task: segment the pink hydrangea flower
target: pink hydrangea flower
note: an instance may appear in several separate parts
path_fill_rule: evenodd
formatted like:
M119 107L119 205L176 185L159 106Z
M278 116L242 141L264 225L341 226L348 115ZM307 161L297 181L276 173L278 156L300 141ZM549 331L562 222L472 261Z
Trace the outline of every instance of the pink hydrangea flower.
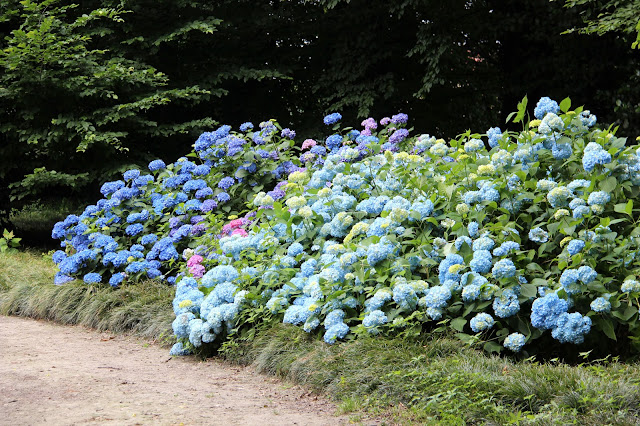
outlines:
M380 124L384 126L388 125L391 122L391 118L387 117L385 117L380 120Z
M201 264L197 264L192 266L189 269L190 273L196 278L200 278L204 275L205 271L205 267Z
M203 261L203 257L199 255L195 254L191 256L187 262L187 266L190 267L197 265L198 265Z
M370 117L363 121L362 122L361 124L366 130L377 129L377 123L374 119Z
M229 222L231 229L235 229L240 227L243 226L243 219L236 219Z
M243 237L247 237L248 235L248 234L244 229L240 228L234 230L233 231L231 234L232 235L239 235Z
M316 145L317 143L315 140L311 139L307 139L303 142L302 147L303 150L308 149Z

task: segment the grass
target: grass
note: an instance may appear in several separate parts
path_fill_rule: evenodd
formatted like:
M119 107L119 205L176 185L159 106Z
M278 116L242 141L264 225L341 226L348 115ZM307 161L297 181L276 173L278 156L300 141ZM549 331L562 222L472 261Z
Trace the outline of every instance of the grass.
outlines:
M640 417L640 364L619 362L608 359L573 366L553 362L519 361L485 354L461 345L458 341L440 337L409 340L397 338L368 337L330 346L296 327L280 324L261 331L252 341L229 340L218 355L231 362L252 365L262 372L279 376L317 392L327 394L337 402L341 413L351 413L352 422L359 423L374 415L388 424L547 424L618 425L637 424ZM35 253L0 254L0 314L22 315L118 332L129 332L166 343L170 342L172 288L150 281L116 290L73 282L59 287L51 284L54 270L50 261Z
M341 411L348 412L363 410L382 416L392 423L449 424L579 424L588 425L619 424L637 424L640 413L640 365L619 363L605 360L577 366L529 361L516 361L486 354L463 346L457 341L444 338L412 340L377 337L362 338L343 344L329 346L293 326L278 325L259 336L256 340L239 345L228 345L223 354L228 360L255 365L259 371L277 375L307 386L316 391L327 393L339 401Z
M157 282L149 281L115 290L104 286L88 286L81 282L75 281L62 286L53 285L54 266L51 260L32 252L21 252L0 255L0 315L16 315L56 321L65 324L77 324L101 330L110 330L116 332L132 332L140 336L164 343L173 343L173 333L171 329L171 323L174 318L172 307L173 289Z

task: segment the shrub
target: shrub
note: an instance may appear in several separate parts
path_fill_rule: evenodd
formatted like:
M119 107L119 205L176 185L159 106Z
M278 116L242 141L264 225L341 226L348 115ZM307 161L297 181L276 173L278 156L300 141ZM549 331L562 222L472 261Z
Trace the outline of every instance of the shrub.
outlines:
M408 335L450 327L465 343L483 342L486 351L536 349L532 342L549 342L549 335L558 342L594 346L602 344L602 337L625 340L636 350L639 344L638 313L638 208L633 201L640 191L640 161L636 147L630 147L610 129L595 128L596 117L581 108L571 111L569 99L558 103L543 97L522 132L505 132L493 127L484 135L467 132L449 143L428 135L409 136L406 114L362 122L363 130L340 129L334 114L324 119L336 131L321 144L306 140L303 147L310 150L289 167L270 162L270 186L256 182L241 161L254 162L259 155L248 150L231 160L218 156L222 149L215 144L200 148L204 135L196 143L196 150L211 169L205 179L209 187L218 186L216 197L233 186L226 216L205 212L209 231L196 235L166 223L188 215L189 196L171 207L171 219L162 209L125 227L123 221L132 214L144 215L144 210L113 210L102 219L121 223L106 228L128 244L153 231L159 241L147 244L147 263L160 257L162 272L181 270L174 301L174 330L180 341L173 354L221 343L230 334L250 337L256 325L275 320L296 325L311 333L322 325L327 344L359 334L398 333ZM88 220L80 218L65 235L78 252L60 262L61 267L73 256L80 259L75 274L94 271L95 256L112 257L94 243L94 230L81 226ZM131 192L125 204L144 209L137 198L139 189L121 182L106 184L108 198L94 208L98 210ZM185 159L170 167L155 182L179 181ZM121 259L128 281L143 247L138 255ZM149 209L168 197L158 189L149 192ZM522 102L513 122L522 122L526 113L526 102ZM248 200L253 210L239 218L241 201ZM178 252L187 246L195 250L183 252L186 262L178 262ZM182 194L199 188L184 188L196 179L185 179ZM153 229L134 227L136 223L153 224ZM248 179L240 187L235 178ZM294 137L286 128L282 135Z

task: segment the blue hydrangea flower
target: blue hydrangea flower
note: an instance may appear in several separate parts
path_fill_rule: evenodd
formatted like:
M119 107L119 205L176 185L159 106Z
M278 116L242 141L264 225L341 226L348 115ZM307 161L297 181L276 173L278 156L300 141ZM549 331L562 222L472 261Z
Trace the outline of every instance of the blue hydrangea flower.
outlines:
M439 270L439 279L440 283L444 284L449 278L455 281L459 281L459 277L457 273L453 273L449 272L449 268L454 265L464 265L464 260L461 255L455 254L448 254L445 259L440 262L438 270Z
M572 239L567 245L567 252L572 256L580 252L585 247L585 243L583 240L577 239Z
M567 187L563 186L558 186L550 190L547 196L547 199L553 208L566 207L569 203L569 198L573 196L573 193Z
M493 253L494 256L506 256L509 252L513 250L516 251L520 249L520 245L514 241L504 241L498 248L494 249L492 253Z
M329 344L333 344L339 339L344 338L349 331L349 327L345 323L341 322L341 323L336 324L331 327L327 329L324 335L324 341Z
M53 259L54 263L58 264L68 257L67 256L65 252L60 250L57 250L52 256L52 261Z
M66 283L74 280L74 278L70 276L64 274L60 271L55 274L54 279L54 284L57 285L62 285Z
M227 265L218 265L210 270L202 277L201 284L206 287L211 287L224 282L230 282L238 278L239 274L237 270L233 266Z
M559 281L563 287L567 294L571 295L579 293L583 290L582 285L578 281L580 277L578 270L572 269L565 269L562 274Z
M377 310L383 306L386 302L391 300L393 295L391 291L387 289L379 289L374 295L373 297L365 301L365 306L368 312L375 310Z
M121 189L125 187L125 183L123 181L119 180L117 181L109 182L105 183L101 186L100 193L101 191L102 195L106 197L107 195L112 194Z
M548 240L548 233L541 228L537 227L530 230L528 236L531 241L539 243L546 243Z
M573 154L573 150L571 144L565 143L554 143L552 147L552 154L555 159L561 160L569 158Z
M83 280L85 283L89 284L100 283L102 280L102 276L98 273L92 272L84 275Z
M467 229L470 237L473 238L477 235L479 229L479 225L477 222L473 221L468 224Z
M590 206L595 205L604 205L608 203L611 199L611 197L609 193L604 191L598 191L591 193L588 198L587 202Z
M552 113L557 114L561 111L557 102L552 100L548 97L542 97L538 102L534 110L534 116L538 119L542 120L547 113Z
M220 202L225 202L230 200L231 198L229 194L225 192L220 192L222 193L217 194L217 200Z
M189 349L185 348L182 342L178 342L174 344L170 350L169 355L172 356L186 356L191 354L192 353Z
M603 297L598 297L592 301L590 305L591 309L595 312L602 313L610 312L611 308L611 304L607 298Z
M303 251L303 247L299 242L295 242L290 246L289 247L287 251L288 256L295 257L302 253Z
M140 170L134 169L132 169L125 172L124 171L123 177L125 181L130 181L135 179L140 176Z
M343 139L341 135L335 134L330 136L326 139L326 146L331 150L335 149L336 148L341 145L342 145L342 141ZM310 152L314 152L313 147L310 151Z
M454 245L458 251L461 249L463 244L467 244L470 248L472 245L472 239L466 236L462 236L455 239Z
M392 144L397 144L401 142L406 139L409 135L409 131L406 129L397 129L389 138L389 142Z
M112 287L116 287L123 281L125 277L123 273L116 273L114 274L113 274L109 281L109 283Z
M573 211L573 215L572 215L574 219L579 219L585 216L586 215L591 213L591 211L589 207L582 205L578 205Z
M369 265L373 266L382 261L387 259L393 253L394 249L393 245L387 241L379 243L372 244L368 247L367 252L367 260Z
M134 236L139 234L144 230L144 226L142 224L136 223L126 227L125 232L127 235Z
M473 257L469 264L472 271L482 274L486 273L490 271L492 267L492 257L491 253L487 250L478 250L473 253Z
M242 123L239 128L241 130L239 131L245 132L249 130L252 130L254 127L253 123L249 122L244 122L246 123Z
M418 301L415 291L411 285L405 283L394 286L393 291L393 300L398 304L400 308L407 309L414 309Z
M595 280L597 276L597 272L590 267L585 265L586 266L581 266L578 270L578 274L579 278L584 284L588 284Z
M408 119L408 115L403 113L399 113L394 115L391 117L391 122L397 124L402 124L407 123Z
M481 286L476 284L470 284L464 286L461 295L464 302L471 302L477 300L480 295L481 290Z
M475 152L479 151L484 149L484 144L481 140L477 139L470 139L469 141L464 144L464 151L468 153Z
M427 293L424 297L420 299L420 305L429 308L438 309L446 307L448 300L452 297L451 291L448 287L444 286L436 286L430 288Z
M218 186L220 188L226 191L227 190L235 183L235 179L232 177L224 177L219 181Z
M532 303L531 318L531 324L535 327L544 330L554 328L560 315L567 312L569 305L567 301L559 298L557 294L552 292L545 295L544 297L538 298Z
M334 112L324 117L323 121L325 125L332 125L338 122L342 119L342 117L340 113Z
M621 286L621 291L625 293L640 293L640 281L634 280L625 280Z
M594 169L597 164L602 165L610 163L612 159L611 154L604 150L602 146L595 142L591 142L585 147L582 160L584 171L590 172Z
M576 312L570 314L565 312L558 317L555 328L552 331L552 337L563 343L568 343L579 344L584 342L584 335L589 333L592 324L591 319Z
M492 148L498 146L499 142L503 135L501 129L497 127L492 127L487 131L487 135L489 142L489 146Z
M476 333L484 331L492 328L495 323L495 320L489 314L485 313L478 313L475 317L471 319L470 324L472 330Z
M161 160L157 159L158 160L154 160L149 163L148 167L150 171L155 171L163 169L167 168L166 167L165 163Z
M388 319L386 315L383 311L379 310L375 310L368 313L364 318L362 324L367 328L370 333L374 333L376 332L375 328L387 323Z
M482 250L486 251L490 250L494 247L495 243L492 238L486 237L482 237L475 240L472 245L473 251Z
M519 352L524 345L526 340L524 335L520 333L512 333L506 337L503 343L504 347L514 352Z
M513 262L509 259L502 259L495 263L492 269L492 275L497 279L505 278L509 278L515 276L516 268Z
M495 313L497 317L501 318L505 318L510 317L514 315L519 312L520 306L517 295L514 290L509 288L504 290L500 296L495 298L493 302L493 308Z

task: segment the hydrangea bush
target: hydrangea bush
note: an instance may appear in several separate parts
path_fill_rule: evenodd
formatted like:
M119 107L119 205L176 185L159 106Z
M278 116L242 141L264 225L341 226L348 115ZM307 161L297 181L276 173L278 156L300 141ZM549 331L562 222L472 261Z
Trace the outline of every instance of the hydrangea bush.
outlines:
M60 270L56 275L55 284L61 284L77 278L89 283L109 283L112 287L146 278L159 278L173 284L182 261L180 254L184 249L196 247L193 242L195 237L216 229L218 222L217 215L236 211L243 208L244 202L251 194L273 186L275 181L295 170L300 161L292 155L294 143L289 132L280 129L275 121L262 122L257 130L251 123L244 123L238 132L232 132L230 126L223 126L213 132L203 133L195 143L193 152L168 166L161 160L155 160L148 164L148 171L130 170L123 174L123 179L105 183L100 190L104 198L86 208L81 215L71 215L54 226L51 237L61 240L62 249L52 255Z
M449 142L428 135L410 136L406 114L361 122L362 130L340 129L341 114L332 113L323 120L334 132L323 141L306 139L300 156L284 154L296 133L289 129L270 133L272 144L285 143L277 158L263 154L254 134L235 134L225 127L196 141L195 149L202 165L192 164L189 179L180 178L184 160L166 168L140 189L136 172L109 187L104 201L55 227L54 236L63 237L66 251L55 255L63 277L81 277L95 283L107 274L138 278L135 265L142 261L148 277L179 273L176 286L174 331L180 342L171 351L176 355L223 342L229 334L249 335L260 322L276 320L302 327L307 332L319 332L328 344L360 334L396 333L411 334L451 327L464 342L484 342L485 350L518 352L543 336L559 343L595 345L603 339L625 339L633 348L640 348L638 320L640 226L638 206L633 204L640 190L640 160L636 147L630 147L610 129L596 128L596 117L581 108L571 111L569 99L559 103L543 97L534 110L535 120L525 122L526 97L513 120L525 124L522 132L504 132L495 127L480 135L468 132ZM232 156L229 134L245 141ZM201 208L208 200L226 204L227 210ZM165 210L163 199L176 200L178 192L187 195ZM209 171L193 177L193 169L209 167ZM209 187L206 197L189 197ZM210 140L226 139L223 149ZM201 222L208 229L190 232ZM229 189L234 200L222 200ZM114 197L119 203L107 210ZM123 200L122 193L136 193ZM173 186L164 183L185 180Z

